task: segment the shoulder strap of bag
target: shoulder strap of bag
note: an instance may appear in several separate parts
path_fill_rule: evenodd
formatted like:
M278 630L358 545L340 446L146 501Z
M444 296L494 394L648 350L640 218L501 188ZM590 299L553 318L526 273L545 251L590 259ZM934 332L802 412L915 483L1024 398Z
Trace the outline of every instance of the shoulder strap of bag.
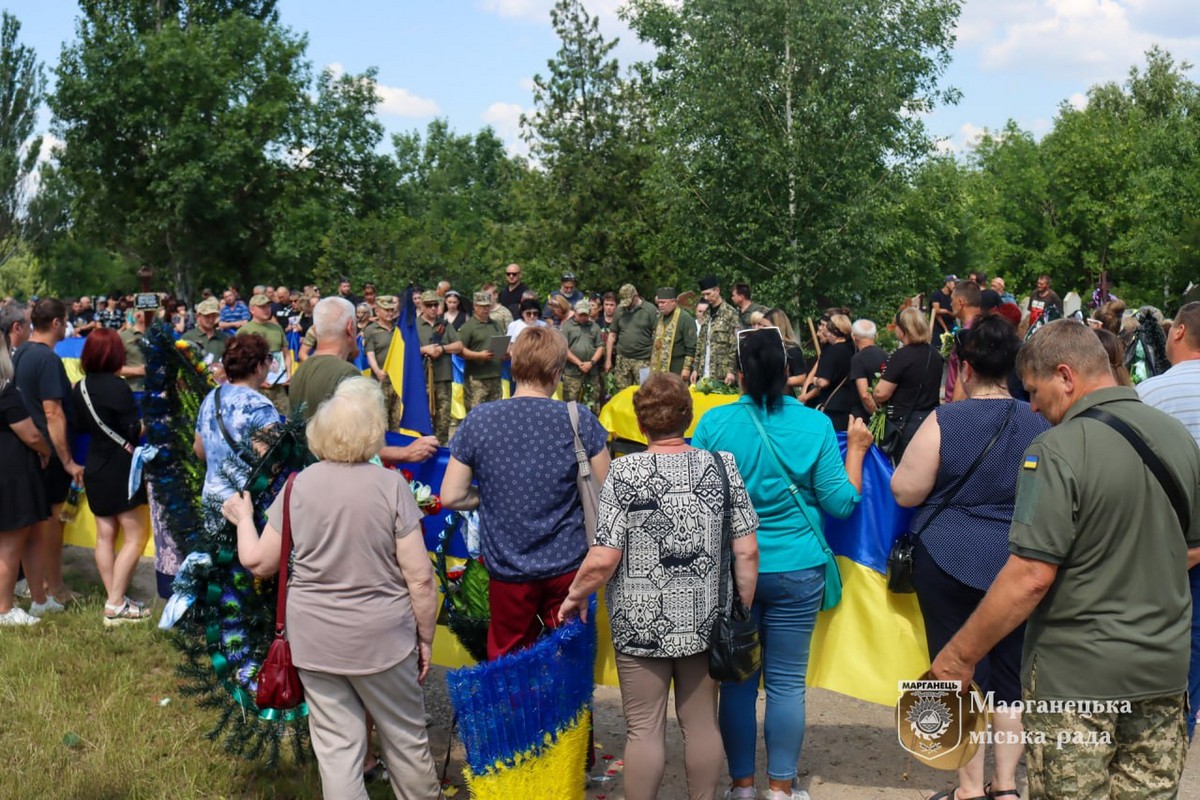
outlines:
M946 493L942 500L917 531L912 535L917 539L943 511L950 506L951 502L973 474L996 443L1002 433L1008 426L1015 413L1018 401L1012 399L1009 404L1009 408L1004 420L994 434L991 439L969 468Z
M298 473L292 473L287 479L284 490L283 523L283 528L281 532L281 551L278 578L275 632L277 637L285 635L286 627L286 600L288 588L288 567L292 549L292 535L290 511L290 498L292 487Z
M718 452L709 453L714 460L714 465L722 482L723 492L722 517L722 543L721 557L723 565L728 564L728 570L722 569L723 576L720 583L718 600L719 608L723 610L728 608L729 594L732 590L734 602L741 603L733 573L734 565L732 550L731 490L729 477L724 463Z
M822 411L841 389L845 384L848 379L849 375L848 373L830 394L823 403L819 404L815 409Z
M814 533L822 549L828 557L832 552L825 538L819 521L812 510L803 500L800 496L799 489L774 447L755 411L748 404L745 408L755 426L766 449L787 484L787 490L793 501L803 514Z
M567 407L573 434L575 455L578 465L580 477L591 478L591 469L588 455L579 435L579 419L578 402L569 400Z
M215 391L214 399L215 415L219 430L227 444L235 456L245 463L249 464L243 456L241 449L230 434L223 420L223 413L221 399L221 388L220 384Z
M82 397L90 415L102 432L116 444L128 453L133 453L134 448L126 439L118 434L104 423L94 406L87 387L87 377L85 376L79 383Z
M1094 406L1081 412L1076 416L1094 419L1107 425L1121 435L1134 449L1157 480L1168 497L1186 537L1190 529L1191 519L1187 501L1183 492L1175 478L1161 460L1136 432L1125 422L1107 410Z

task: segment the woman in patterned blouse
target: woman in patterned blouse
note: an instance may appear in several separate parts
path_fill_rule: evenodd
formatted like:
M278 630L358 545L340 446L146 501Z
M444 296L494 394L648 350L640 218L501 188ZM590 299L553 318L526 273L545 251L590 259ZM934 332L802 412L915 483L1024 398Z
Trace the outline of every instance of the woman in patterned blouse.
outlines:
M723 518L730 514L734 576L739 596L747 606L753 601L758 568L757 518L734 460L728 453L710 453L689 446L683 437L693 418L691 395L682 379L674 373L653 373L633 398L639 426L649 442L647 450L614 460L601 492L595 540L560 609L560 618L585 615L589 596L607 582L606 594L627 730L625 762L627 800L651 800L657 796L665 765L665 734L668 693L674 682L676 711L685 743L685 764L690 800L715 799L722 766L723 749L717 718L717 685L708 675L709 635L718 610L720 583L730 579L722 562ZM721 457L729 483L723 482L716 458Z

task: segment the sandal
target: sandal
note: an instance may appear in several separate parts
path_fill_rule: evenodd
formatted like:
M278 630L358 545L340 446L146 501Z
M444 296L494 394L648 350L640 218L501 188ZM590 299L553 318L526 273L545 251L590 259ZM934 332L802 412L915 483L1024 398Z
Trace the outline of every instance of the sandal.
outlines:
M1016 789L1001 790L997 791L993 790L991 782L988 782L984 788L985 795L992 800L1001 797L1014 797L1019 799L1020 797L1019 791Z
M104 612L104 625L110 627L126 623L146 621L152 613L147 609L135 605L126 598L119 607L105 603Z
M948 791L942 791L931 796L926 800L990 800L990 795L987 794L975 797L958 797L958 786L953 789Z

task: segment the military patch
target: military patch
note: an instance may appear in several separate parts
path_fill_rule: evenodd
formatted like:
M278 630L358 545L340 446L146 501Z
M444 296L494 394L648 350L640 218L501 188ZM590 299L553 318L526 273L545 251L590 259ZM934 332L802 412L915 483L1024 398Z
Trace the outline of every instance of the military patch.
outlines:
M1023 464L1023 468L1027 470L1036 470L1039 463L1039 457L1035 455L1030 455L1025 457Z

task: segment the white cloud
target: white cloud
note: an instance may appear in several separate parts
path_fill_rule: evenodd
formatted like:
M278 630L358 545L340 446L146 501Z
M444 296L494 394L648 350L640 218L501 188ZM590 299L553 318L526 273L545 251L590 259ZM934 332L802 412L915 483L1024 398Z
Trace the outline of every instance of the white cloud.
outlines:
M504 17L517 18L538 21L548 21L550 8L554 5L552 0L481 0L480 7L485 11Z
M481 114L481 119L487 124L494 128L498 136L505 142L508 152L512 155L527 156L529 152L527 143L520 137L521 128L520 121L522 115L526 110L517 104L501 102L494 102Z
M957 31L959 51L977 51L980 65L986 71L997 72L1019 68L1055 77L1064 77L1091 82L1122 79L1130 67L1142 62L1144 52L1157 43L1180 59L1195 60L1200 54L1200 18L1195 12L1195 0L1005 0L968 0L962 11Z
M627 0L586 0L583 4L588 13L599 20L599 31L606 41L620 40L613 54L624 68L638 60L649 60L655 55L652 47L639 41L636 36L619 16L619 11ZM550 11L554 4L553 0L479 0L478 6L481 10L501 17L543 24L550 27Z
M1071 95L1067 101L1071 107L1078 111L1086 110L1089 101L1086 95L1077 91Z
M534 86L534 81L532 77L524 77L518 83L518 87L523 91L530 93L532 93Z
M435 100L422 97L404 88L389 86L377 81L375 89L380 101L377 110L382 115L389 115L418 118L428 118L436 116L442 111ZM334 76L338 77L346 72L342 63L334 62L327 67Z

